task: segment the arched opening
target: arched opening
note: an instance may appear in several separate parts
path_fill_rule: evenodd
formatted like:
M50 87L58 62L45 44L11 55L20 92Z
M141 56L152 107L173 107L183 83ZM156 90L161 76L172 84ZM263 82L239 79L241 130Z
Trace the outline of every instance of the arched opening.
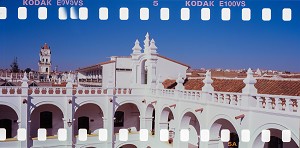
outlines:
M231 122L225 119L221 118L221 119L216 120L212 125L210 129L211 135L210 141L218 145L222 144L224 148L238 148L239 146L239 137L237 132L235 128ZM229 130L230 132L230 138L228 142L222 142L220 139L222 130ZM216 143L212 141L216 141L217 139L219 142L220 143Z
M39 106L34 109L31 114L30 121L31 119L31 129L30 134L32 138L38 137L37 136L37 132L39 128L45 128L47 131L47 136L57 136L58 129L60 128L64 128L63 117L63 112L57 106L50 104L46 104Z
M172 112L170 108L166 107L162 110L162 111L160 119L160 129L166 129L174 131L175 127L174 122L174 117Z
M141 64L141 84L147 84L148 71L146 63L146 60L143 60Z
M17 112L16 114L15 110L8 106L4 105L0 105L0 128L5 128L6 130L6 138L12 138L17 136L18 122L17 124L18 117Z
M199 141L200 131L200 124L197 118L194 113L190 112L188 112L184 114L181 120L180 129L188 129L189 131L189 138L188 147L191 148L198 148L200 143ZM184 144L186 143L181 143Z
M281 138L282 138L282 130L271 128L266 130L270 130L270 141L265 143L263 141L262 143L261 136L262 136L261 133L256 137L254 142L253 147L257 147L270 148L294 148L299 147L294 140L292 138L290 142L283 142Z
M150 104L151 105L148 105L146 109L146 113L145 118L146 116L146 122L145 120L146 124L146 128L150 131L151 131L152 135L154 135L155 131L154 132L155 128L155 110L154 106Z
M46 59L46 63L48 63L48 59Z
M118 107L114 115L114 132L117 133L118 133L120 129L124 129L124 128L129 130L129 133L133 133L139 131L140 129L140 120L139 115L140 117L140 112L138 108L135 104L131 103L126 103Z
M103 117L104 115L102 110L98 105L90 103L80 106L76 111L75 114L74 131L75 135L78 135L78 130L81 129L86 129L88 134L97 134L97 130L101 128L103 128Z
M46 68L46 72L48 72L48 68Z
M138 147L132 144L126 144L119 147L120 148L136 148Z

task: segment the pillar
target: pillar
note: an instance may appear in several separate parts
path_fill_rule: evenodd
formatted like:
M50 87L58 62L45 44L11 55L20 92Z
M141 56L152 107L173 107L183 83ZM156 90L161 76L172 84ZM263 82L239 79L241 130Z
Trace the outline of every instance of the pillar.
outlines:
M74 127L73 128L74 122L74 118L75 108L74 110L75 103L75 99L73 95L73 91L72 82L70 75L71 74L69 74L66 87L66 100L65 98L66 109L65 114L66 112L64 119L64 127L67 131L67 146L74 148L75 146L75 142Z
M28 96L28 80L27 75L28 74L24 73L24 78L23 76L21 88L22 90L20 104L20 110L19 125L19 129L22 128L26 129L26 140L21 142L21 147L29 147L31 146L30 127L30 121L29 123L30 117L30 99ZM16 89L15 91L17 91Z

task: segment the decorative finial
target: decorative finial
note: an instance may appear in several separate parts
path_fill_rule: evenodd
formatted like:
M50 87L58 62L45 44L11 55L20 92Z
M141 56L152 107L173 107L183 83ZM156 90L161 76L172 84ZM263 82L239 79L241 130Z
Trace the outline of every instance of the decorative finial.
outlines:
M211 84L213 83L213 81L211 77L211 73L208 69L206 73L205 76L206 74L204 81L203 79L204 86L202 87L202 91L207 92L213 92L214 90L214 89Z
M150 43L150 39L148 31L145 37L144 44L144 49L146 53L147 51Z
M71 75L69 72L68 75L67 82L72 82Z
M28 87L28 82L27 73L25 71L23 78L22 77L22 82L21 86L24 87Z
M134 54L140 54L142 49L139 44L140 44L138 40L138 38L135 42L135 44L133 48L132 47L133 53Z
M150 45L150 50L151 54L156 54L157 53L157 49L158 49L156 45L155 44L154 38L153 40L152 38Z
M177 81L176 79L177 84L175 88L177 90L184 90L184 85L183 87L184 80L182 76L180 75L182 74L178 74L178 76Z
M22 79L22 81L24 81L28 82L27 73L25 71Z
M253 73L253 72L250 67L247 72L247 77L242 81L244 82L246 86L242 89L242 92L248 94L257 94L257 90L254 85L256 85L254 84L258 81L254 78Z

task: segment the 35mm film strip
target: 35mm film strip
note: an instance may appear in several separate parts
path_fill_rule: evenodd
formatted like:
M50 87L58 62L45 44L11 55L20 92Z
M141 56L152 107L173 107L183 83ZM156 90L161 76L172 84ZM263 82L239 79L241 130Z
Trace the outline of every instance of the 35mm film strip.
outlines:
M67 7L60 7L58 10L58 18L61 20L72 19L87 20L88 18L89 11L87 7L81 7L79 8L71 7L69 13ZM197 17L204 21L209 21L211 18L211 8L202 8L199 12L200 16L196 16L199 14L190 15L190 8L181 8L180 15L181 20L186 21L190 20L191 17ZM129 15L139 15L141 20L146 21L151 20L150 16L150 12L149 8L140 8L140 14L130 14L130 10L126 7L119 8L119 18L117 19L124 20L130 20ZM262 21L271 21L272 17L272 10L269 8L263 8L261 11L261 17ZM224 21L231 21L231 8L222 8L220 14L220 18ZM283 21L292 21L292 10L289 8L283 8L282 11L282 15L281 17ZM99 10L99 20L109 20L109 9L106 7L100 7ZM251 21L251 8L242 8L241 15L241 20L246 21ZM165 21L170 19L170 8L160 8L160 20ZM48 12L47 7L38 7L38 19L43 20L47 20L47 14L52 12ZM27 16L27 7L18 7L18 19L25 20L29 17L35 17L33 16ZM0 19L6 19L8 16L6 7L0 7ZM80 13L77 16L77 11ZM114 17L110 19L115 19Z
M122 141L128 141L129 139L129 132L134 132L127 129L120 129L118 135L119 139L117 140ZM139 134L139 140L142 141L148 141L149 137L150 134L151 136L151 132L146 129L141 129L138 133L136 132L135 134ZM203 129L200 131L200 135L199 137L202 142L209 142L210 138L210 131L207 129ZM189 129L181 129L180 132L180 141L183 142L188 142L189 140L190 134ZM47 139L47 130L42 128L40 128L37 132L37 140L42 141L46 141ZM159 133L159 137L160 141L165 142L169 140L169 130L167 129L161 129ZM229 142L230 140L230 132L228 129L225 129L221 130L220 138L222 142ZM88 139L87 129L79 129L77 137L79 141L87 141ZM62 128L58 130L57 135L57 139L60 141L66 141L67 139L67 130L63 128ZM24 141L27 139L26 135L26 129L22 128L21 128L17 130L17 135L16 139L19 141ZM107 135L108 133L107 129L99 129L98 131L98 135L97 135L100 142L103 141L107 141L108 137ZM249 130L242 130L241 133L241 142L249 142L251 137L250 134L251 134ZM261 139L262 142L270 142L271 133L270 130L262 130L261 133L262 134ZM281 137L283 142L290 142L291 140L291 131L289 130L282 130L282 137ZM5 141L6 139L6 129L2 128L0 128L0 141Z

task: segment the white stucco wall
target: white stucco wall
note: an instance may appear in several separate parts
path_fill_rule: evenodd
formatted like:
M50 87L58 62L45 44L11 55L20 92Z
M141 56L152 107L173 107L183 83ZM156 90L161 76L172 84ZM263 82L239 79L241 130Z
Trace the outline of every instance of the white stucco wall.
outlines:
M182 65L171 61L160 57L158 57L157 66L157 68L156 73L158 77L160 75L163 80L168 79L177 79L179 73L180 74L183 76L186 76L186 69L187 71L188 67Z
M114 85L115 83L115 63L110 63L108 64L102 65L103 72L102 75L102 85L103 87L107 87L109 80L110 78Z

